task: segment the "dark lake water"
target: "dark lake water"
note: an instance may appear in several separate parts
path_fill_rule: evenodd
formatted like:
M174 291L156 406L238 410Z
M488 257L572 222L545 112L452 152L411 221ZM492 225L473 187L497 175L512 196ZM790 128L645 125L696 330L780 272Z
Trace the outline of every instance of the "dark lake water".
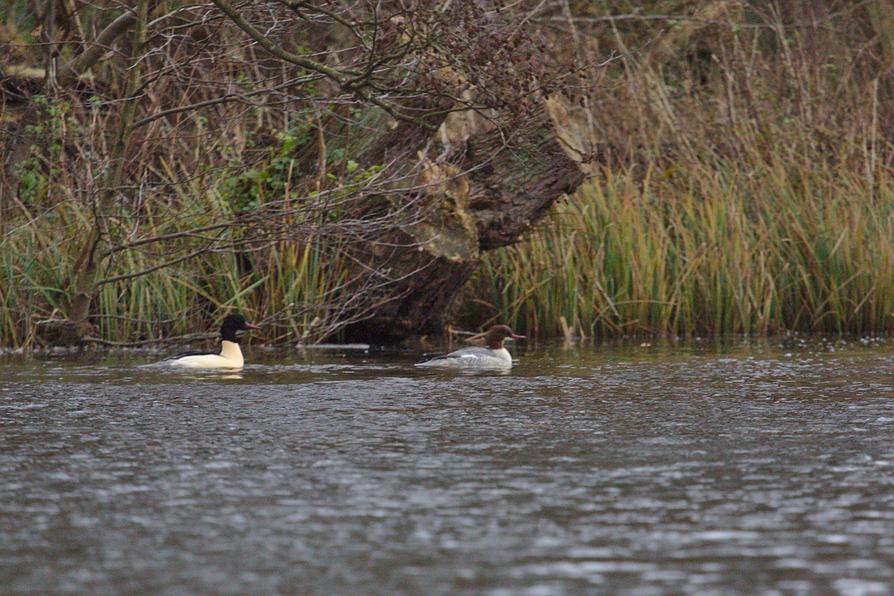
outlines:
M150 353L28 357L0 356L0 592L35 592L547 594L612 593L795 593L890 594L894 583L894 343L887 341L736 341L723 344L516 347L517 366L509 373L445 373L413 368L421 353L252 351L242 374L200 373L139 366L160 357Z

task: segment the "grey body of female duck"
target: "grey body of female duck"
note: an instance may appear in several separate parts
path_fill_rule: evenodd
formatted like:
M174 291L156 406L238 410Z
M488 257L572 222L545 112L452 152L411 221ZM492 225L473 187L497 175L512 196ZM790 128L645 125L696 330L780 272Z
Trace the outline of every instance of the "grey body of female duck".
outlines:
M490 328L485 335L486 347L467 347L416 365L418 367L432 368L436 367L458 369L508 369L512 367L513 361L511 355L504 345L504 340L515 339L523 339L525 336L515 334L507 325L497 325Z

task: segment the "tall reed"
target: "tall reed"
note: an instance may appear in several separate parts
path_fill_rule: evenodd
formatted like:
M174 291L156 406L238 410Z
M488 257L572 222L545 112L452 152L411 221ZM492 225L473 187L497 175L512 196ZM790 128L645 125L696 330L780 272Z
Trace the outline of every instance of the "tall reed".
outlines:
M273 342L295 338L313 340L332 323L326 309L344 278L340 264L323 242L312 240L304 243L281 241L256 254L238 255L230 252L210 252L145 275L102 285L94 303L95 336L103 341L130 343L214 330L222 313L239 310L254 320L267 321L262 337ZM21 226L0 238L0 345L27 346L36 343L38 321L65 313L70 299L70 279L77 253L77 243L73 241L81 231L76 217L57 217L68 208L62 203L48 217L54 220L56 226L36 225ZM142 252L123 250L104 274L109 277L145 270L157 262ZM142 231L146 235L159 234L164 226L153 227L148 224ZM184 218L177 223L187 229L196 221ZM211 217L223 217L227 214L215 213Z
M606 171L603 178L588 183L525 242L488 255L468 290L473 299L465 309L466 320L480 320L490 315L535 335L560 335L563 320L587 335L745 333L771 333L785 330L866 333L894 330L894 179L888 174L870 185L861 174L824 168L791 167L779 161L751 171L719 163L649 173L644 177Z

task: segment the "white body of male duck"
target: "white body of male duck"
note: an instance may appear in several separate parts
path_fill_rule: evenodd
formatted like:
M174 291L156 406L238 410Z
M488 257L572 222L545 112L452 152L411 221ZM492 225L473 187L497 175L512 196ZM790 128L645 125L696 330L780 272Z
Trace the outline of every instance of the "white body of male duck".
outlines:
M180 354L167 361L173 366L188 368L215 369L219 368L234 369L242 368L244 364L244 358L236 336L236 331L258 329L259 327L247 322L241 314L233 314L226 317L223 322L220 331L222 340L220 353L190 353Z
M464 348L416 365L418 367L433 367L467 369L510 369L513 364L512 356L503 344L506 339L523 339L525 336L515 334L507 325L497 325L490 328L485 335L486 347L472 347Z

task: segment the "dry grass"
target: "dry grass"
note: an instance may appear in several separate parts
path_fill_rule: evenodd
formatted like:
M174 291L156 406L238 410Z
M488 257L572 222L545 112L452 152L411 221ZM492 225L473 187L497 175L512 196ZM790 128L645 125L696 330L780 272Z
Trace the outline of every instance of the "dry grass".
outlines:
M602 164L600 172L523 243L488 255L470 287L464 317L468 324L499 318L535 335L555 335L572 325L585 334L613 335L634 334L772 333L787 330L870 333L894 330L894 127L894 88L886 74L894 58L890 32L875 5L824 0L798 10L760 1L741 3L720 0L696 3L695 21L580 21L581 33L592 48L613 49L619 58L604 71L590 98L589 138ZM607 7L579 5L598 17Z
M781 164L747 172L716 165L652 174L640 180L630 173L606 174L604 180L587 184L526 242L490 254L473 281L469 294L476 297L466 315L477 319L492 311L497 318L535 335L562 334L562 318L587 335L746 333L772 333L784 330L861 333L889 331L894 327L894 178L886 177L873 189L859 174L826 170L790 170Z

